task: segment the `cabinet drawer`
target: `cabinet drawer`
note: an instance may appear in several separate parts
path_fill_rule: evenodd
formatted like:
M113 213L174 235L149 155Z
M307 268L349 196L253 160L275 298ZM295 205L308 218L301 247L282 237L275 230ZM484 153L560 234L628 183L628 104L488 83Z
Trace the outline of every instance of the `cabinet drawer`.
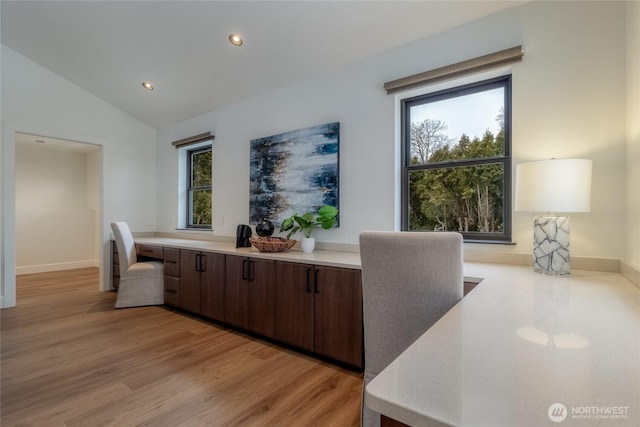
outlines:
M141 256L155 258L159 259L163 259L163 246L158 246L143 244L136 244L136 250L137 254Z
M164 275L178 277L180 276L180 253L179 249L169 248L164 248Z
M112 243L112 262L115 264L119 264L119 255L116 244L113 240Z
M180 284L180 279L175 277L165 276L164 279L164 302L166 305L179 306Z

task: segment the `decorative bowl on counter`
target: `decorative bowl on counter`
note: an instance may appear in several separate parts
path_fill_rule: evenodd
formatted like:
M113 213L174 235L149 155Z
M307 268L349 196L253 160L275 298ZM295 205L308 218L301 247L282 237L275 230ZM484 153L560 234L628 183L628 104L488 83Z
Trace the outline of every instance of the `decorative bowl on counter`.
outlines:
M262 252L281 252L286 251L293 247L297 241L293 239L287 239L279 237L252 237L248 239L252 245L257 249Z

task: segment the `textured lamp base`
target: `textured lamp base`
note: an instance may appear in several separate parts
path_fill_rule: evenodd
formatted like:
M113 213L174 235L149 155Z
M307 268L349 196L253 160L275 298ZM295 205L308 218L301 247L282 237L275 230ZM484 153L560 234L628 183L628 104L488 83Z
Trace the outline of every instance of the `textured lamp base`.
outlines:
M563 275L570 274L570 254L569 250L570 232L570 224L569 217L534 217L534 224L533 255L533 265L534 271L545 274L556 275Z

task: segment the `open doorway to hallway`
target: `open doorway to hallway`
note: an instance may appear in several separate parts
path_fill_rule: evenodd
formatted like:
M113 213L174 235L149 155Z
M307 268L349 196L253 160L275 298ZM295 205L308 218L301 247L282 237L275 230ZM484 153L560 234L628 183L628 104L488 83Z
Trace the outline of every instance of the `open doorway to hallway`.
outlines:
M65 140L24 133L15 133L15 212L16 240L15 245L16 275L101 266L102 171L102 149L100 145Z

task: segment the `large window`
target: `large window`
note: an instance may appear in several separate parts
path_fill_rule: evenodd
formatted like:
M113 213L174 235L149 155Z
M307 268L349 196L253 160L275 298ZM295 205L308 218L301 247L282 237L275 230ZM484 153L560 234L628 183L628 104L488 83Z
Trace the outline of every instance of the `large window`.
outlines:
M510 151L511 83L510 75L499 78L403 100L402 105L402 229L414 231L457 231L462 233L466 241L510 241L511 237L511 168Z
M212 224L212 145L198 148L187 151L187 192L187 228L205 228L210 229Z

